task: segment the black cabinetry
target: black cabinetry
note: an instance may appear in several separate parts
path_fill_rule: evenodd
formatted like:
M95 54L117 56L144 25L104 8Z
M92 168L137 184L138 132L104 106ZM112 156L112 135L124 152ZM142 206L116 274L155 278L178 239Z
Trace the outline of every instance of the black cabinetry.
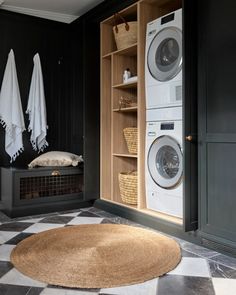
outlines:
M235 84L236 54L236 33L234 29L236 24L235 14L236 6L236 2L232 0L228 0L222 3L218 1L208 0L197 1L198 5L197 15L198 31L198 102L199 106L198 113L199 155L200 163L199 167L200 227L201 234L204 243L210 244L218 248L223 246L225 250L236 252L236 178L236 91Z
M51 168L19 169L15 168L1 168L1 193L4 210L5 213L13 217L15 216L36 214L38 213L77 208L83 203L83 167L53 167Z

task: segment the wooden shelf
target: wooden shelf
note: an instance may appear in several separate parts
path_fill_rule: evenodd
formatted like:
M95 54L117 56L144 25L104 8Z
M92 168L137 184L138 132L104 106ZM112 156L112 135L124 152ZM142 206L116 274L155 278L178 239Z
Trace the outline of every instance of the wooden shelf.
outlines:
M102 56L103 59L111 59L112 54L110 53L107 54Z
M113 32L114 20L114 16L109 17L100 24L101 30L101 123L101 152L100 195L103 200L125 207L136 210L141 213L156 217L158 219L167 221L178 225L182 225L182 219L147 209L145 181L145 145L146 123L145 86L145 69L146 25L150 22L181 7L181 0L139 0L134 4L126 8L120 12L127 21L132 21L136 20L138 25L137 36L138 42L121 50L117 50ZM137 200L137 205L131 205L123 203L120 193L118 176L120 172L127 172L130 171L137 171L138 175ZM138 130L138 155L129 154L123 131L125 127L136 126ZM138 80L126 83L122 83L124 70L129 68L133 76L137 74ZM119 102L121 97L137 102L137 106L130 107L126 107L119 109Z
M102 58L111 58L112 55L117 55L132 56L136 56L137 54L137 43L131 45L126 48L125 48L111 52L102 56Z
M113 156L119 157L132 158L138 158L138 155L136 154L125 154L113 153Z
M120 89L135 88L137 88L138 83L136 80L135 82L125 83L119 84L112 86L113 88Z
M117 108L118 109L113 109L113 112L137 112L138 108L137 106L133 107L128 107L119 109Z

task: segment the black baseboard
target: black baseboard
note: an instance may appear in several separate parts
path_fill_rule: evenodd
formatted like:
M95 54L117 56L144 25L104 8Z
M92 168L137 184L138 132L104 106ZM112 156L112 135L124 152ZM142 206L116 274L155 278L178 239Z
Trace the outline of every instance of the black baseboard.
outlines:
M69 210L78 209L92 206L94 202L90 201L86 201L78 199L79 200L73 200L60 202L40 204L36 204L32 205L15 207L10 210L5 209L1 209L1 211L5 213L8 216L12 218L19 217L37 215L47 213L64 211Z

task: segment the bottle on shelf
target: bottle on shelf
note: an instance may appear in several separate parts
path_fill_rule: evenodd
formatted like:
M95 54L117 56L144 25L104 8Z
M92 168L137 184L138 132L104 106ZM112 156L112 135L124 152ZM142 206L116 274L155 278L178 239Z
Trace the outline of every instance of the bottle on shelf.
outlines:
M123 77L123 83L127 83L129 78L131 77L131 73L128 67L124 72Z

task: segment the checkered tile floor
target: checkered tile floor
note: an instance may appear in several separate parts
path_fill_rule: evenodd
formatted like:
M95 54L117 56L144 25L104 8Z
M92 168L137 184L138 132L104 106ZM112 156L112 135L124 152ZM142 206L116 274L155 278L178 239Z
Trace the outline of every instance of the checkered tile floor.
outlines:
M0 295L91 295L95 294L136 295L236 295L236 259L215 252L189 243L182 240L176 239L181 245L183 258L180 264L172 271L163 277L154 279L141 284L115 288L93 290L69 289L48 285L31 279L18 272L9 261L10 253L17 243L31 235L49 229L62 227L70 225L104 223L116 223L129 224L135 226L142 226L95 208L86 208L81 210L37 216L11 220L4 219L0 225Z

